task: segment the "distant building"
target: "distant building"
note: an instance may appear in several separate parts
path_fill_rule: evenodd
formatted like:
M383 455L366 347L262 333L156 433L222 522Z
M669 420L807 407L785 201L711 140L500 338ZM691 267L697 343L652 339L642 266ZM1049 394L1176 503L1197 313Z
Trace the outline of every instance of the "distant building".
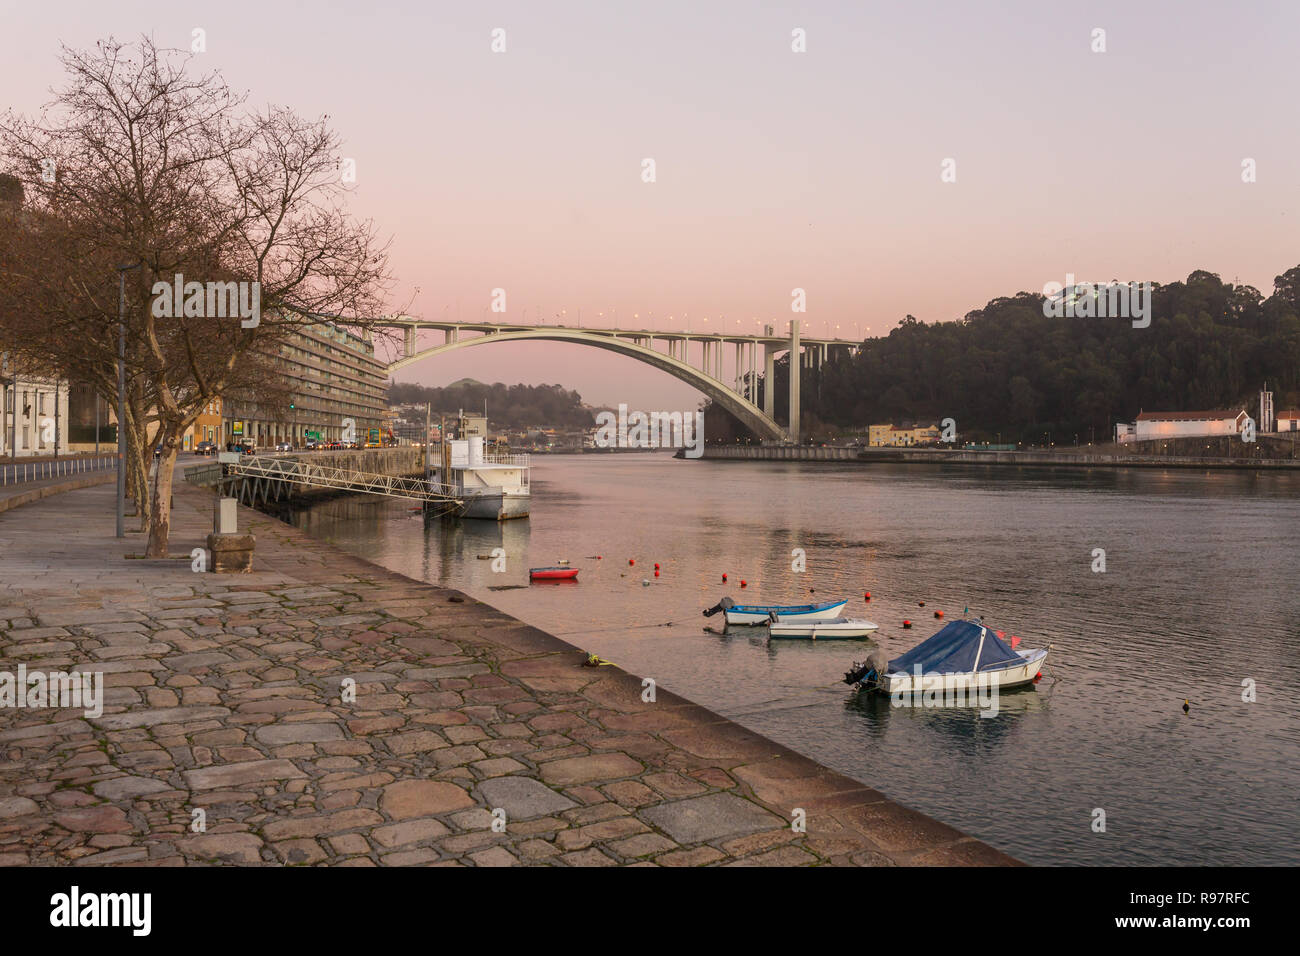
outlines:
M1114 439L1116 443L1122 444L1134 441L1136 434L1135 423L1115 423L1114 430L1115 430Z
M33 373L16 367L6 352L0 361L0 389L3 393L0 417L0 452L5 455L28 456L51 455L68 452L69 430L68 404L69 387L66 381Z
M918 425L905 423L901 425L887 424L879 424L868 426L868 445L877 447L898 446L908 446L938 443L942 430L936 425Z
M211 400L183 436L181 451L193 451L200 442L209 441L220 444L222 433L222 400L218 397Z
M461 412L459 420L459 429L457 437L463 439L470 437L488 437L489 429L487 416L468 414Z
M1141 412L1133 425L1133 438L1138 441L1165 438L1209 437L1240 434L1248 415L1244 410L1211 410L1205 411L1170 412Z
M1300 410L1292 409L1282 411L1277 414L1277 425L1276 429L1279 433L1284 432L1295 432L1300 431Z

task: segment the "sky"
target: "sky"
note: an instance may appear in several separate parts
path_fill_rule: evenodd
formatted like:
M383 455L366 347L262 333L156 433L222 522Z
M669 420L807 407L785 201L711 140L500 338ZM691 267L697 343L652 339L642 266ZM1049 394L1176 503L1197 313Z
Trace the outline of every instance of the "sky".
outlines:
M506 290L506 321L538 321L629 326L753 329L798 318L812 335L886 335L906 313L928 322L952 320L996 297L1067 279L1175 282L1202 268L1271 292L1274 277L1300 263L1300 128L1293 103L1300 76L1300 4L1293 2L816 2L443 2L439 0L152 2L67 0L44 4L5 1L0 36L0 106L34 114L63 80L58 48L150 33L160 45L190 49L195 28L205 31L199 66L217 70L254 105L281 103L310 118L327 113L357 171L350 209L391 238L392 310L433 319L483 320L495 288ZM442 385L466 376L488 381L564 384L593 404L652 409L695 408L699 395L680 381L628 358L568 343L490 345L426 360L397 373L398 380ZM795 287L806 292L807 313L790 312ZM1254 160L1255 182L1242 182L1244 160ZM505 52L492 52L496 29L504 30ZM795 30L805 31L806 51L793 51ZM645 159L654 160L654 182L643 181Z

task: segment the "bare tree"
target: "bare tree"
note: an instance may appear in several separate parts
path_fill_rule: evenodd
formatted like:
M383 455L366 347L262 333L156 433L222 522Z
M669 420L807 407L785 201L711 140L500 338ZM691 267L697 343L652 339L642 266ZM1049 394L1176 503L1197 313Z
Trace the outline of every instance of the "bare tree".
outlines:
M359 222L343 208L347 190L339 176L338 138L323 119L308 121L281 107L250 112L217 73L194 75L188 53L157 48L150 38L128 46L109 39L90 51L63 50L68 82L37 121L6 114L0 125L0 155L27 191L25 216L44 237L19 257L22 275L6 279L0 298L21 287L18 303L40 313L16 318L1 304L0 314L20 328L38 322L50 332L34 336L33 352L64 350L64 364L77 367L98 383L115 365L117 353L117 268L130 265L127 311L129 427L136 438L133 456L145 462L149 417L156 420L156 443L161 453L148 519L148 556L166 556L174 465L184 432L213 398L252 389L294 331L330 315L340 324L365 329L380 315L389 283L386 249L369 222ZM257 313L227 307L227 292L239 284L239 300Z

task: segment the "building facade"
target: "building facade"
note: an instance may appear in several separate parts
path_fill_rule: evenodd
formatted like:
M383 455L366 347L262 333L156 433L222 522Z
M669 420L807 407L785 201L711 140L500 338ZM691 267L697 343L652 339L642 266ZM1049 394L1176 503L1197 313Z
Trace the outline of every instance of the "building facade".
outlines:
M181 451L193 451L200 442L211 441L223 446L222 399L218 397L212 400L186 432L183 437Z
M908 446L937 443L942 433L937 425L898 426L891 424L878 424L869 426L868 433L868 444L875 447L890 446Z
M369 428L381 427L388 416L386 398L388 377L385 363L376 357L372 341L333 324L324 322L292 332L277 358L291 396L277 407L228 397L221 420L219 445L241 441L265 448L286 441L299 448L309 440L364 442Z
M1244 410L1210 410L1205 411L1171 412L1141 412L1134 423L1133 438L1138 441L1165 438L1208 437L1240 434L1248 415Z
M66 381L26 373L13 366L7 356L0 357L0 389L4 391L0 403L0 455L7 457L49 456L68 453L69 433L68 398L69 387Z

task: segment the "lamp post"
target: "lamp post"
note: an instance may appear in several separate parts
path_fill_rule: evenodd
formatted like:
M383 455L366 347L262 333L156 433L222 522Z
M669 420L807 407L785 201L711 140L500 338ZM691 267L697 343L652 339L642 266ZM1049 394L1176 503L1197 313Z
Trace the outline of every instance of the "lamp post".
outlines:
M125 272L141 267L141 262L132 265L118 266L119 280L119 331L118 354L118 399L117 432L118 455L116 489L116 537L121 538L125 537L124 520L126 440L125 431Z

